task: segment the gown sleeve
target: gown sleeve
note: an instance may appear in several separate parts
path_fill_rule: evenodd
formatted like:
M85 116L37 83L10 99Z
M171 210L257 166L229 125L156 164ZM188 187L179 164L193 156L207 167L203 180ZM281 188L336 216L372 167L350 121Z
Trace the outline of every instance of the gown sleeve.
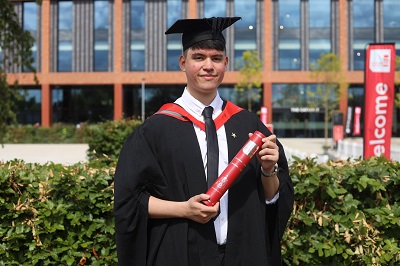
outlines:
M287 159L282 145L278 139L277 144L279 148L279 158L277 163L278 167L279 189L279 197L275 204L266 204L267 214L266 218L271 252L271 265L282 265L281 250L281 241L291 214L293 209L294 199L294 189L292 181L290 177ZM268 129L267 135L271 134Z
M148 201L150 196L150 192L162 183L162 178L158 178L158 183L154 182L155 178L162 176L161 170L145 137L142 124L126 140L121 150L116 169L114 184L114 212L116 233L117 253L119 265L146 265L147 240Z

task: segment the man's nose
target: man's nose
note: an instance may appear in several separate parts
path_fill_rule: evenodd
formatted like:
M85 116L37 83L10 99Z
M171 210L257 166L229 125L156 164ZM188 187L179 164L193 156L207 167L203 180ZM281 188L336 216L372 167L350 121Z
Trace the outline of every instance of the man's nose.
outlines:
M203 68L206 69L213 69L214 67L213 62L211 58L208 58L204 60L204 63Z

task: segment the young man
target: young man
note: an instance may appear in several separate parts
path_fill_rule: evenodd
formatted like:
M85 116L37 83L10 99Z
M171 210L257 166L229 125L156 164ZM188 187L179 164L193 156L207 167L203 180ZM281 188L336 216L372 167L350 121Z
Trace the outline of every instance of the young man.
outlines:
M121 151L115 175L115 215L117 246L119 265L183 265L281 265L280 241L293 206L293 186L289 176L287 163L282 146L256 115L220 98L217 90L223 79L228 62L222 31L241 18L179 19L165 34L182 33L183 54L179 59L180 68L187 76L187 85L181 97L174 103L165 105L156 114L149 118L128 137ZM203 201L208 200L207 189L207 179L215 181L256 129L266 135L261 148L218 203L213 206L206 206ZM203 111L211 106L212 119L203 118Z

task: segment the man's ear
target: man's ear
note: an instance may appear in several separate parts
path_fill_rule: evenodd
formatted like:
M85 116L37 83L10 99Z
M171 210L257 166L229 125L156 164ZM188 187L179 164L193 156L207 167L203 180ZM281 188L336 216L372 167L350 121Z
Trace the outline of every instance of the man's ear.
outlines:
M184 56L182 54L179 58L179 65L181 70L184 71L185 71L185 62L186 60Z
M228 56L225 56L225 69L227 69L229 60Z

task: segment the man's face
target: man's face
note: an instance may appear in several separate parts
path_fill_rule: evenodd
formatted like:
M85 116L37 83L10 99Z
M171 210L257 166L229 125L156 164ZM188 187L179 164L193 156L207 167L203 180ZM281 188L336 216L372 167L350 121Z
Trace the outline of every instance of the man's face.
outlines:
M224 51L220 51L213 49L199 49L193 50L189 47L186 58L182 55L179 60L181 69L186 72L187 80L187 89L195 98L203 97L206 95L215 95L218 87L221 83L228 63L228 59Z

